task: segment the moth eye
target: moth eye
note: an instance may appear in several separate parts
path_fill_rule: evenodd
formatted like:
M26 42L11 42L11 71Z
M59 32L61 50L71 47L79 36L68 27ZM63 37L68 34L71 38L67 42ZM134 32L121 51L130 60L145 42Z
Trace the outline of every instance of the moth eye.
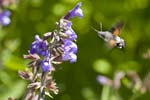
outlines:
M116 44L119 48L120 44L120 43L116 43Z
M119 43L115 44L118 45L116 46L120 48L123 47L123 44Z

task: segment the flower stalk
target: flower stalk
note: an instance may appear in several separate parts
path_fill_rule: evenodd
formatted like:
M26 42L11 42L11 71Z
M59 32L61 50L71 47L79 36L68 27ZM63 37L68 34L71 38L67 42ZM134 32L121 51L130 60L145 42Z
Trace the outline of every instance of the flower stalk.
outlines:
M77 58L76 54L77 52L77 46L74 42L77 38L77 36L73 29L72 28L72 21L71 23L70 19L76 16L82 17L83 15L81 8L80 10L81 3L78 3L78 4L56 23L56 28L54 31L45 33L42 39L37 35L36 34L35 38L34 42L32 42L28 55L24 55L25 60L26 59L30 59L31 61L28 65L31 70L32 71L20 71L19 73L20 77L29 81L29 83L27 87L27 92L25 96L24 95L24 100L44 100L46 94L47 95L51 97L52 97L50 93L57 94L58 94L58 87L56 86L56 82L54 81L52 73L55 71L56 71L56 65L60 64L66 61L68 61L71 63L72 63L76 62Z

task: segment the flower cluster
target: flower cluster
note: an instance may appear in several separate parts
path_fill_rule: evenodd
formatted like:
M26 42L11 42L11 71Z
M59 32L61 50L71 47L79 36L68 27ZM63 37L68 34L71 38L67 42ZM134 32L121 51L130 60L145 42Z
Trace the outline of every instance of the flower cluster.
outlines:
M80 10L81 3L78 3L78 4L56 23L56 29L52 32L48 32L44 34L43 38L41 38L37 35L36 34L35 39L32 43L30 47L29 54L24 56L25 59L30 59L31 61L28 65L32 68L32 72L28 71L20 71L19 73L20 77L21 77L24 79L30 80L30 84L28 85L28 89L29 89L26 96L25 95L25 100L27 100L34 97L34 100L36 100L35 97L36 97L41 100L43 100L44 96L45 95L51 96L50 95L49 93L50 91L56 94L58 93L58 89L54 80L53 81L52 72L55 71L55 65L59 64L65 61L70 61L68 62L72 63L76 62L77 58L76 54L77 52L77 46L74 41L77 39L77 35L76 34L72 28L72 22L68 19L70 19L76 16L83 17L83 14L81 8ZM35 95L36 94L34 90L39 90L39 94Z
M74 31L71 26L72 26L72 22L68 20L68 19L72 18L76 16L82 17L83 15L81 8L80 10L81 3L78 3L76 7L68 13L67 12L66 16L61 19L60 20L60 21L56 23L57 27L57 29L52 32L45 33L43 39L42 39L37 35L35 36L35 40L32 44L30 48L29 52L31 55L36 54L42 57L42 60L40 64L43 72L47 72L50 71L51 63L57 62L70 61L70 63L76 62L77 58L76 54L77 52L77 45L72 41L76 40L77 36L75 32ZM49 40L51 41L48 41Z

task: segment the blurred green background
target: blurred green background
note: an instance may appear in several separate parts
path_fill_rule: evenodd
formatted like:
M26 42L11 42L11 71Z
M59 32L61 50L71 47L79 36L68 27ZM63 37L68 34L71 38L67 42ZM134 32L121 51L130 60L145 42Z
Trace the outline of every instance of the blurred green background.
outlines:
M73 28L78 36L77 42L78 46L78 59L76 63L72 64L68 62L59 65L60 69L54 73L54 77L59 87L60 91L58 95L54 95L54 100L101 100L102 95L104 90L103 86L96 81L96 77L101 74L106 76L112 79L116 71L120 70L125 72L130 71L136 71L140 76L143 79L146 74L150 71L150 59L144 59L143 55L150 47L150 0L18 0L18 5L14 8L9 8L11 11L11 24L8 26L0 29L0 100L5 100L9 97L20 98L20 100L25 92L27 82L21 79L18 75L18 70L24 70L27 66L27 61L23 59L22 55L27 54L31 43L34 39L34 35L38 33L41 37L44 33L55 30L55 22L57 21L80 1L82 2L82 6L84 17L80 20L77 16L72 20L73 24ZM112 25L119 21L124 21L124 26L121 32L122 32L120 36L125 39L126 45L125 50L121 50L117 48L109 49L106 46L103 40L98 37L96 33L92 30L91 26L99 30L99 23L102 22L103 26L103 30L107 30L111 28ZM136 94L131 89L127 89L124 85L122 88L118 90L117 95L113 92L109 94L113 97L110 99L106 98L102 100L150 100L150 93L148 92L143 94L137 93L136 98L131 97ZM51 98L47 98L46 100L51 100ZM119 98L117 97L119 94Z

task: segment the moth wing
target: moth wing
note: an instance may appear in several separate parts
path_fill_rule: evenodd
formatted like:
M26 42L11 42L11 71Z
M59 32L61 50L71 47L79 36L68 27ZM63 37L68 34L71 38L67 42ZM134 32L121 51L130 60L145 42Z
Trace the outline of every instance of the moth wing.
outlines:
M110 32L115 35L119 35L122 27L123 27L123 23L122 22L118 22L117 24L112 27L109 31Z

